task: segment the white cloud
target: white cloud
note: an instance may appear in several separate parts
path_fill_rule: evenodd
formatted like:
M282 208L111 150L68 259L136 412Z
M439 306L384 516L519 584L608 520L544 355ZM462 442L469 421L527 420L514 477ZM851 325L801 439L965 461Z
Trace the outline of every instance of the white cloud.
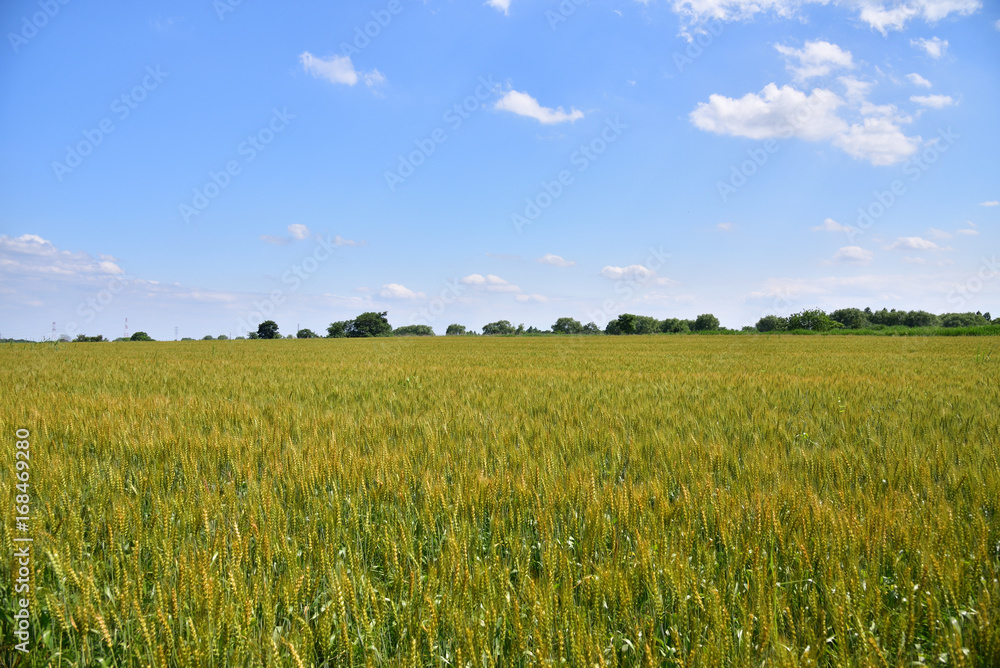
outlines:
M867 160L874 165L879 166L891 165L901 161L916 152L920 141L920 137L907 137L893 121L888 118L865 118L863 124L853 124L848 132L840 135L833 140L834 145L838 146L853 158Z
M541 106L536 99L526 93L510 90L495 104L495 109L507 111L534 119L543 124L555 124L565 122L572 122L584 118L584 113L572 107L568 113L561 107L554 109Z
M827 138L847 130L847 124L837 116L836 109L844 103L837 95L827 90L816 89L808 95L790 86L778 86L771 82L759 94L749 93L737 99L717 94L711 94L707 103L699 103L690 115L691 122L700 129L718 134L747 137L753 139L763 139L794 136L806 140L817 140Z
M999 31L1000 31L1000 19L998 19L994 24L995 29Z
M95 259L85 252L74 253L59 250L49 241L39 236L31 234L25 234L18 237L0 236L0 274L10 274L17 278L42 278L49 280L90 281L96 279L125 275L114 256L102 255Z
M980 206L989 207L993 207L1000 206L1000 201L994 200L992 201L985 201L980 203Z
M795 16L804 4L835 4L857 11L860 19L871 27L885 34L890 30L902 30L910 20L921 19L928 23L934 23L953 13L968 15L978 10L981 6L980 0L835 0L831 3L830 0L672 0L673 11L681 17L682 31L687 35L690 28L696 29L709 20L732 21L750 21L758 14L770 13L780 17L787 18Z
M734 228L734 224L731 222L724 222L723 223L719 223L716 227L721 230L726 231L730 231Z
M576 265L576 262L567 260L557 255L549 253L537 259L538 262L552 266L559 267L568 267Z
M911 73L906 75L906 78L912 83L916 85L928 88L932 88L932 83L918 73Z
M940 109L954 104L954 100L950 96L937 94L924 96L911 96L910 100L925 107Z
M926 258L920 257L912 257L908 256L902 258L902 262L909 264L924 264L927 262Z
M491 274L484 276L480 274L472 274L461 279L460 282L467 285L479 286L490 292L520 292L520 288L516 285L512 284L498 276Z
M400 284L395 283L391 283L382 286L379 295L384 298L395 299L421 299L426 296L423 292L415 292Z
M304 70L316 78L324 79L332 83L353 86L358 82L360 76L369 87L385 82L385 77L376 69L366 72L359 73L355 68L349 56L332 56L326 59L314 56L310 52L306 51L298 56Z
M919 237L899 237L890 245L886 247L886 250L940 250L939 246L933 242Z
M542 295L538 294L517 294L514 299L520 302L533 302L544 303L548 302L548 298Z
M816 226L811 228L812 231L843 232L850 232L855 229L853 227L843 225L831 218L826 218L820 226Z
M919 38L921 39L910 39L910 45L919 48L932 58L937 59L941 58L946 52L949 45L948 40L942 40L936 36L930 39Z
M775 45L776 50L787 58L786 68L792 72L797 80L802 81L819 76L827 76L834 68L852 69L854 65L851 52L842 50L838 45L823 41L809 41L801 50L782 45Z
M607 265L600 271L600 275L611 280L624 280L637 283L663 286L676 284L674 280L667 278L656 276L656 272L642 265L635 264L623 267Z
M511 0L488 0L485 4L494 8L500 11L505 15L509 15L509 9Z
M971 236L975 236L979 234L978 230L970 228L964 228L956 230L956 234Z
M863 81L851 76L842 76L837 79L845 88L845 94L848 100L852 102L859 102L864 100L875 83Z
M302 224L290 224L287 229L292 237L297 240L302 240L307 238L310 236L310 232L307 226Z
M647 279L653 276L654 272L642 265L635 264L626 267L610 266L606 266L600 271L601 276L612 280L629 279L634 280L638 279L643 280Z
M933 237L939 239L951 239L953 235L946 231L934 228L929 228L928 233Z
M833 256L833 261L854 264L868 264L874 257L874 253L870 251L857 246L847 246L839 249Z

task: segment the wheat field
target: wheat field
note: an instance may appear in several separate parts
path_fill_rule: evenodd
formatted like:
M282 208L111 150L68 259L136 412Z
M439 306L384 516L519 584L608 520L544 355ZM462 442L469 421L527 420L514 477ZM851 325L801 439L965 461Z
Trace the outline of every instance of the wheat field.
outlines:
M1000 665L1000 409L1000 362L982 339L948 338L651 336L511 338L476 337L34 345L0 346L0 422L7 454L0 494L14 504L14 430L31 431L32 649L26 656L11 649L13 560L0 562L4 661L31 666L511 666L821 666ZM0 546L13 554L13 510L0 522Z

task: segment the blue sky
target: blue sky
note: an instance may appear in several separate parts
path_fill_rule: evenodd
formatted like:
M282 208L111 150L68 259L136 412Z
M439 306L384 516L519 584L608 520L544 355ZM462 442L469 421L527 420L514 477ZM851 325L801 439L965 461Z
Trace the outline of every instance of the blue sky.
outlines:
M159 339L237 334L271 317L285 334L384 309L393 325L428 323L440 334L453 321L475 329L498 318L547 329L561 315L603 324L623 312L687 318L712 311L730 328L754 323L762 314L847 306L999 312L1000 132L1000 6L975 0L674 0L493 0L486 2L392 0L281 4L230 0L144 3L6 2L0 10L0 142L0 336L38 338L67 332L121 336L125 324Z

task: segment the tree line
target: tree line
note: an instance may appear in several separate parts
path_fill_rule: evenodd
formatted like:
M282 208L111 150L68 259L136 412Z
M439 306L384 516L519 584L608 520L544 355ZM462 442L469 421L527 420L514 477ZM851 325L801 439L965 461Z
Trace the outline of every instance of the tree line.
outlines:
M521 324L514 326L509 320L500 320L483 325L481 334L456 323L448 325L445 336L581 335L633 335L705 333L764 333L829 332L839 330L851 330L858 333L901 330L973 328L994 325L1000 334L1000 321L993 321L989 312L948 313L939 315L920 310L907 311L903 310L844 308L827 313L821 309L809 309L787 316L765 315L754 325L737 330L724 328L717 317L711 313L702 314L693 319L668 318L661 320L654 317L625 313L612 320L602 329L593 322L585 324L571 317L561 317L547 330ZM275 320L261 322L257 330L237 339L326 338L361 338L399 336L436 336L430 325L415 324L393 328L388 320L388 311L362 313L353 319L333 322L327 327L325 337L307 328L301 329L294 335L282 336ZM137 332L127 339L122 338L115 341L153 341L146 332ZM74 340L78 342L95 342L108 341L102 336L88 336L81 334ZM227 340L227 335L205 336L202 340Z

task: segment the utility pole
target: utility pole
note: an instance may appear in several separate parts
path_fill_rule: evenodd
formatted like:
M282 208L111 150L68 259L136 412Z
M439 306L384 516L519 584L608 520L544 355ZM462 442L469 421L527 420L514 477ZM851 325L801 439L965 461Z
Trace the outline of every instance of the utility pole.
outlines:
M125 325L124 338L128 339L129 337L128 324L127 317L125 317Z
M175 327L175 341L178 340L178 333L179 329L176 325Z

